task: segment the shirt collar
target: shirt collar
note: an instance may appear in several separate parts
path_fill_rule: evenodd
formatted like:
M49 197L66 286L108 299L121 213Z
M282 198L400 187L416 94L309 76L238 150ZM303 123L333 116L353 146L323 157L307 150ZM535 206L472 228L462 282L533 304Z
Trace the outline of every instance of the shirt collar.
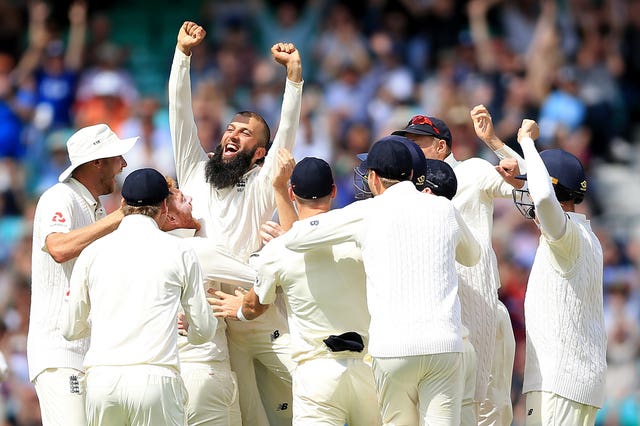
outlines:
M461 162L457 160L456 160L452 152L443 160L447 163L453 168L454 168Z
M124 217L120 225L119 224L119 229L133 228L137 229L141 226L147 226L150 224L157 229L159 229L157 222L152 218L148 216L140 214L132 214Z
M72 177L66 182L85 200L88 205L92 207L97 217L98 215L98 211L103 208L99 200L96 200L87 188L79 181ZM104 217L104 214L100 215Z

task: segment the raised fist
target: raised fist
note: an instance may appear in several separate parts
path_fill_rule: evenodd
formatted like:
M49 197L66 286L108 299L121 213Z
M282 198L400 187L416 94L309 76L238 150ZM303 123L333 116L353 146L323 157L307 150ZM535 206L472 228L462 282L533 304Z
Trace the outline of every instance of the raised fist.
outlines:
M187 55L190 55L192 48L200 44L206 35L206 32L202 26L190 21L185 21L179 31L177 38L177 46L181 51Z

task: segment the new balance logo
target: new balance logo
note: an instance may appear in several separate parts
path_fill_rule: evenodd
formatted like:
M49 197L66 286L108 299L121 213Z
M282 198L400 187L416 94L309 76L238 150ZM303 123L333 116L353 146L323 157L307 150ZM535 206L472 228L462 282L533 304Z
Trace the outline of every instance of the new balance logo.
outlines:
M284 411L288 409L288 403L285 402L285 403L278 404L277 411Z
M533 409L529 409L527 413L527 416L531 416L533 413Z
M75 394L80 394L80 387L79 383L78 378L76 375L72 375L69 377L70 393Z

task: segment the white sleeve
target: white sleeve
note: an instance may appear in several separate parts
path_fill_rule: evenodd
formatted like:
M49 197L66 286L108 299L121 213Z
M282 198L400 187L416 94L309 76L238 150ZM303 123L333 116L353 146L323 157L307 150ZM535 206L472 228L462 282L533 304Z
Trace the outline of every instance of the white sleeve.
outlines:
M501 148L494 151L497 157L501 160L508 158L513 158L517 160L521 175L527 173L526 164L525 160L519 154L506 144L504 144Z
M208 158L201 145L197 135L197 130L193 115L191 94L190 75L190 56L187 56L176 47L171 68L168 88L169 110L169 121L177 178L180 185L194 177L194 173L198 170L197 165ZM202 179L202 176L196 177Z
M530 138L525 138L521 143L528 166L527 179L529 192L534 203L535 207L535 213L542 233L552 240L557 240L565 234L567 217L556 197L551 178L535 146L534 141Z
M279 124L271 146L260 171L260 178L269 177L269 185L275 171L275 167L278 150L281 148L285 148L292 153L299 124L302 94L303 82L294 82L288 79L286 81Z
M217 318L214 317L211 308L206 300L203 283L203 275L194 250L189 249L183 253L183 259L186 275L186 281L184 285L181 300L181 304L183 308L189 324L187 338L188 342L195 345L202 344L213 339L217 326Z
M74 340L89 336L91 328L88 320L91 306L88 290L89 250L85 249L78 258L74 266L70 280L70 287L62 305L63 312L61 326L61 333L66 340Z
M191 237L183 240L195 251L201 266L204 276L205 281L218 281L248 289L254 284L256 276L255 270L250 266L238 260L225 251L221 248L215 245L211 239L199 237Z
M337 244L348 241L360 242L364 225L364 214L367 207L371 208L371 203L375 199L370 199L355 202L343 208L316 215L306 219L295 222L292 228L282 236L285 247L291 250L300 252L309 250L317 247Z

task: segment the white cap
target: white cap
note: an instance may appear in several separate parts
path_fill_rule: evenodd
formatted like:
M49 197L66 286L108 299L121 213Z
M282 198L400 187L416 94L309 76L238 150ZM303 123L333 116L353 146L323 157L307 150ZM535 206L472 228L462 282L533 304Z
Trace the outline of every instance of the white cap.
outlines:
M79 166L94 160L119 156L128 152L139 138L137 137L124 139L120 139L106 124L99 124L80 129L69 138L66 144L71 165L59 175L59 182L64 182L70 177L72 172Z

